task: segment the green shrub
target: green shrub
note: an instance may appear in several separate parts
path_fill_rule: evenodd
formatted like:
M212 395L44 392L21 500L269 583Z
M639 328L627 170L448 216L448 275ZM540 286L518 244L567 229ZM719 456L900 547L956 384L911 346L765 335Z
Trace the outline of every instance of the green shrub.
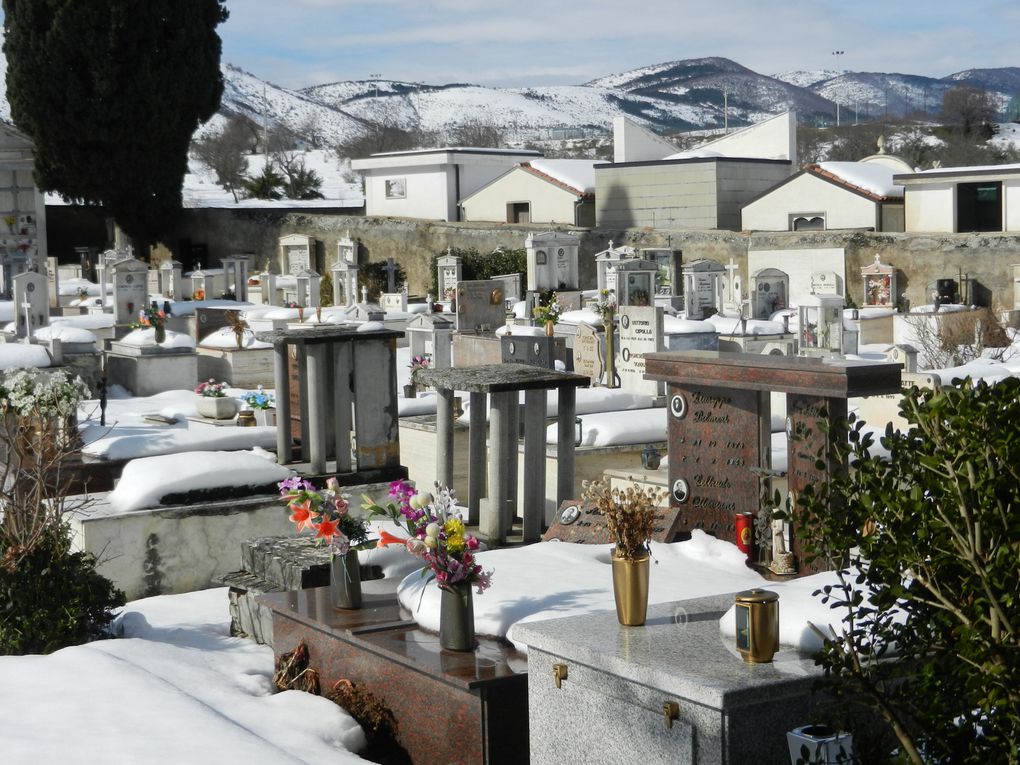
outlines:
M493 276L520 273L522 277L522 288L527 290L526 275L527 269L526 252L525 248L511 249L500 248L490 253L480 253L474 248L467 249L451 248L449 252L443 252L432 256L430 290L432 295L438 295L438 276L437 259L448 254L462 258L462 279L466 281L488 279Z
M48 653L64 647L94 640L103 636L112 618L112 610L125 604L124 595L107 579L94 571L95 559L87 553L71 551L67 528L48 532L46 539L32 549L13 570L0 564L0 654ZM0 547L0 559L8 552Z
M797 512L807 532L809 553L825 558L839 569L839 585L816 593L842 614L841 634L830 635L818 659L834 689L847 703L865 705L880 715L898 739L901 755L916 763L1018 763L1020 753L1020 489L1020 378L1009 378L993 386L967 380L939 391L911 389L905 396L900 410L910 425L908 432L894 432L889 426L880 442L889 452L888 459L870 455L873 440L853 417L850 421L849 444L835 444L839 457L849 459L850 470L819 487L809 487L799 496Z

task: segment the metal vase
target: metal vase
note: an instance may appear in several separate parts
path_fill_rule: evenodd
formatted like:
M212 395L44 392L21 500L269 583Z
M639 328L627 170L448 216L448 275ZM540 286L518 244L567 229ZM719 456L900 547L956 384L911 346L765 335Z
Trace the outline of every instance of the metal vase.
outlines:
M330 592L331 602L334 608L351 609L360 609L362 602L360 568L357 552L352 550L344 555L335 554L331 555L330 570Z
M649 587L649 557L646 555L636 560L628 560L617 556L615 550L612 557L612 567L615 601L619 624L627 626L639 626L645 623L647 610Z
M476 645L474 627L473 598L470 584L441 585L440 644L442 648L455 651L473 651Z
M156 344L162 344L166 339L166 326L162 323L154 323L153 327L154 329L154 340Z

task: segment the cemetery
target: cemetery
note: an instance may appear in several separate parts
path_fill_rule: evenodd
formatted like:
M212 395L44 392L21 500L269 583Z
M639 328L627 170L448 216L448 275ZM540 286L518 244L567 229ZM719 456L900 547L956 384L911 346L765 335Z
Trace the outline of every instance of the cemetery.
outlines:
M610 244L582 269L577 237L554 231L527 235L527 272L469 281L451 252L436 257L437 296L412 296L390 260L386 289L371 301L358 276L358 243L348 234L332 254L310 235L281 236L272 263L258 271L250 254L187 272L174 260L153 267L125 251L96 252L94 272L53 262L3 262L10 286L0 361L5 375L29 366L43 375L77 374L88 386L72 420L77 439L62 459L75 470L74 498L91 506L70 521L75 547L97 556L97 570L132 600L115 626L123 638L176 630L194 643L230 653L233 639L276 661L278 690L354 688L383 708L391 727L371 732L335 708L345 732L330 745L305 729L310 748L373 753L378 762L555 763L584 759L653 762L787 762L801 727L821 720L831 700L815 686L823 671L812 658L823 642L808 624L839 628L839 616L810 593L838 582L798 515L780 512L846 473L847 416L860 416L870 434L908 425L897 410L906 386L939 390L963 375L998 381L1017 373L1012 354L938 366L930 341L962 321L989 349L995 340L984 314L968 305L959 279L932 285L933 304L897 311L901 271L881 260L849 274L841 252L755 251L745 264L683 258L681 251ZM345 497L342 517L363 518L375 547L350 551L314 544L302 505L282 501L277 486L306 486ZM620 496L640 490L648 520L643 576L612 551L623 543L590 492L603 483ZM465 549L479 565L473 597L419 575L422 551L452 542L449 570L425 555L435 575L458 576ZM229 615L231 638L191 624L169 604ZM810 744L867 750L871 722ZM634 582L642 616L625 622L621 581ZM441 509L434 535L400 520ZM863 289L864 305L848 307L850 281ZM332 301L323 298L320 273L332 276ZM395 521L378 512L396 496ZM598 736L563 736L594 725Z

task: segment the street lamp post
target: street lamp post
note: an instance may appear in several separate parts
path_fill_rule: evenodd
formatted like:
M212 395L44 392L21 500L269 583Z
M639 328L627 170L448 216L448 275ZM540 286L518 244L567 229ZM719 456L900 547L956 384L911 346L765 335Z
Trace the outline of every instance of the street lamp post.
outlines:
M836 123L837 129L840 125L840 103L838 99L834 99L836 104ZM832 55L837 62L837 72L838 70L838 63L841 57L844 55L845 51L841 50L836 51L832 51Z

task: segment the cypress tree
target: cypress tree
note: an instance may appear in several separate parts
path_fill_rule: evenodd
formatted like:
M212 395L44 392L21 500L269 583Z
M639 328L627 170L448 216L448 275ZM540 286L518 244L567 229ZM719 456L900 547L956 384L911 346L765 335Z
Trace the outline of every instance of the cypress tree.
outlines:
M180 213L189 142L196 128L215 113L224 87L220 67L221 42L215 28L228 17L222 0L3 0L8 95L15 124L35 141L36 181L42 190L56 192L74 203L101 207L134 242L140 257L168 230Z

